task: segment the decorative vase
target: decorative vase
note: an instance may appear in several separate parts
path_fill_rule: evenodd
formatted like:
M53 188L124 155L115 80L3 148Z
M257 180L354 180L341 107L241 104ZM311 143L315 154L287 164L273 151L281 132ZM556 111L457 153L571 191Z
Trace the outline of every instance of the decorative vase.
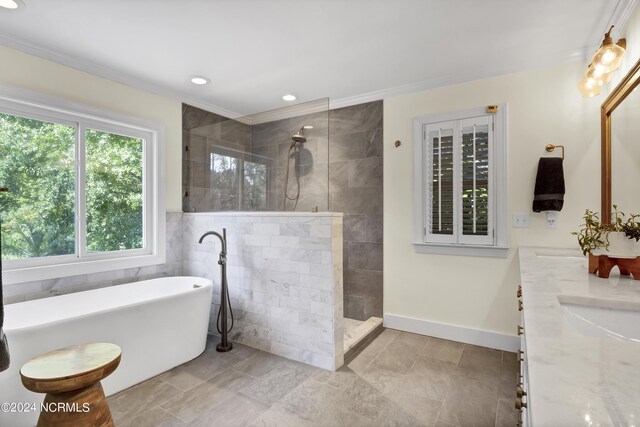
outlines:
M614 258L635 258L640 257L640 243L633 239L628 238L624 232L609 232L607 237L608 239L609 245L608 249L600 248L593 250L592 254L598 256L602 255Z

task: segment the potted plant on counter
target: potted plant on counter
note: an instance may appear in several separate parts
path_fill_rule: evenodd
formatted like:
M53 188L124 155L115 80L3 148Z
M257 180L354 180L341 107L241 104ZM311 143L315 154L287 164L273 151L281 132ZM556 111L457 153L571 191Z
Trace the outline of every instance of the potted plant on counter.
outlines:
M599 277L608 277L612 267L617 265L623 275L633 274L634 278L640 279L640 214L632 214L627 217L623 212L619 211L617 205L613 205L612 221L609 225L601 222L597 213L587 209L584 216L584 223L579 231L571 233L577 237L579 245L585 255L590 255L589 264L589 271L593 273L598 272Z
M579 244L584 254L601 255L618 258L633 258L640 257L640 244L637 243L640 239L640 214L632 214L625 220L625 214L618 210L617 205L613 205L612 219L611 224L603 224L600 220L598 214L588 209L585 211L583 228L580 231L572 233L577 236Z

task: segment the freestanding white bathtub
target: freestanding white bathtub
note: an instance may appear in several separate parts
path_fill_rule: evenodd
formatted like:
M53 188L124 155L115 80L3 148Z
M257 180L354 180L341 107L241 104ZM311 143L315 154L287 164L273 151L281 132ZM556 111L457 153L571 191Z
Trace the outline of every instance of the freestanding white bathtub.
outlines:
M21 383L19 372L22 365L34 356L70 345L91 342L110 342L119 345L122 350L121 363L115 372L102 382L106 395L113 394L197 357L205 350L213 285L210 280L196 277L167 277L13 304L5 306L5 323L4 328L10 346L11 366L7 371L0 373L0 402L35 402L38 406L45 396L27 391ZM39 413L8 413L0 411L0 426L12 426L35 425Z

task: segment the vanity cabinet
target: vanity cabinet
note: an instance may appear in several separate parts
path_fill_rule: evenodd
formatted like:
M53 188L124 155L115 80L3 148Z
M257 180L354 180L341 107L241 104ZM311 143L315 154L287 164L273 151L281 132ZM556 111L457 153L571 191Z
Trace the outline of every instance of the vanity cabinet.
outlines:
M518 353L521 378L521 398L513 403L520 409L521 425L529 427L582 426L637 426L640 418L640 388L637 383L640 376L640 346L635 339L640 323L629 319L640 315L640 284L632 279L618 275L604 279L588 273L588 261L578 249L555 249L531 247L519 247L521 291L515 304L522 309L517 330L522 353Z
M523 299L522 286L519 284L517 292L517 304L520 315L520 322L517 328L517 332L520 339L520 348L517 353L517 359L519 366L519 373L516 386L515 407L519 412L518 417L519 421L518 426L531 426L531 422L529 418L530 411L528 409L530 405L528 389L528 378L526 345L525 332L525 323L523 307Z

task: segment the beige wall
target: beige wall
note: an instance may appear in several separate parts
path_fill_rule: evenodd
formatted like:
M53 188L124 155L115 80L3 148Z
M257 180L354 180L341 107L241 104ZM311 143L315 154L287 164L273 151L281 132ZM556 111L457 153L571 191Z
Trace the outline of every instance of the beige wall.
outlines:
M551 247L576 247L575 238L569 233L577 229L585 208L599 209L599 98L583 99L576 87L586 64L573 62L542 69L518 73L385 99L384 116L384 313L509 334L514 334L518 317L515 294L519 279L517 249L518 245L535 245ZM508 208L510 253L507 259L417 254L412 247L413 117L501 103L508 104ZM546 229L543 214L532 213L531 208L538 157L547 155L544 148L547 143L566 145L565 177L566 183L565 207L559 216L558 229ZM511 229L511 215L515 212L530 212L532 226L527 229ZM402 145L395 149L394 140L402 140Z
M165 195L166 207L168 211L181 211L181 103L176 100L159 96L96 76L50 61L12 49L0 46L0 84L13 86L81 103L116 112L154 121L164 125L166 133L165 146L166 163L165 174L166 178Z
M514 334L518 318L514 296L520 277L516 250L519 245L535 245L549 247L577 247L575 237L569 234L578 228L585 208L600 210L600 142L599 107L614 86L640 58L640 7L636 7L620 34L627 39L627 51L621 68L600 96L590 99L582 99L576 87L588 64L588 59L536 70L518 73L385 99L384 108L384 313L509 334ZM508 182L509 258L498 259L416 254L412 246L412 166L413 144L412 119L417 116L501 103L508 103ZM565 176L566 185L565 206L559 217L559 227L554 230L545 228L544 214L532 213L531 206L538 157L546 155L543 147L548 143L566 145ZM511 229L511 215L515 212L530 212L532 226L528 229ZM393 142L398 139L402 141L401 148L395 148Z

